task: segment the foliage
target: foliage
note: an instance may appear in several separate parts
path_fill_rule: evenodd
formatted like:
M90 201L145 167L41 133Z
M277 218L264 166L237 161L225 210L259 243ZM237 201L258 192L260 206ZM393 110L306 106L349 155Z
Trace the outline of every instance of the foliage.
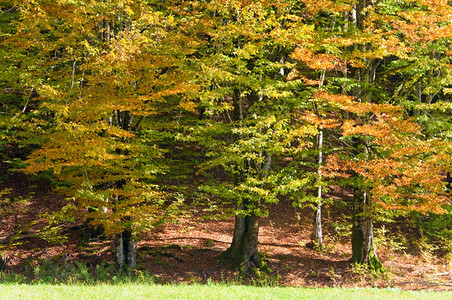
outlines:
M163 15L143 2L138 5L119 2L105 4L61 2L49 3L45 1L31 2L25 1L12 6L18 18L14 23L16 32L4 36L4 47L14 47L15 52L30 58L21 65L20 76L31 79L23 84L31 90L28 101L34 106L26 106L18 116L27 118L26 125L41 130L37 133L28 130L21 143L30 143L41 146L27 158L25 172L33 174L49 170L59 179L70 183L70 189L64 189L75 200L71 207L75 205L80 213L94 225L102 225L109 235L125 229L136 231L151 227L167 215L164 211L159 209L165 202L165 195L153 182L154 176L163 170L158 162L163 152L157 146L161 135L154 125L155 106L186 89L183 83L173 84L173 76L183 76L179 70L166 71L178 64L177 56L185 54L179 50L164 44L170 40L175 43L174 36L167 37L159 30L166 30L175 24L163 20ZM114 23L115 17L107 12L117 9L118 23ZM13 79L10 75L6 84L10 84ZM159 45L154 44L155 39L160 39Z
M446 1L394 0L349 2L324 0L285 1L122 1L81 1L9 0L0 2L0 146L3 160L29 174L58 180L57 190L70 198L70 202L60 213L43 215L50 221L42 235L48 240L56 241L57 221L69 221L72 215L85 219L93 226L103 227L109 236L151 229L181 213L186 198L197 198L210 209L226 208L239 219L254 220L256 242L251 244L257 254L258 219L268 214L268 206L286 198L294 199L294 206L311 206L319 201L313 190L342 185L354 191L353 208L348 206L352 222L352 236L366 224L365 239L372 239L372 221L382 215L390 219L397 214L392 211L430 213L429 220L418 223L424 234L447 240L449 233L441 223L449 222L450 192L443 179L452 172L451 89L452 82L450 41L452 5ZM349 227L336 222L336 228L345 232ZM323 147L315 138L321 133L324 138ZM326 156L325 163L316 160L320 153ZM371 241L366 252L375 250Z
M29 265L32 269L33 275L31 278L19 278L20 281L30 283L66 284L83 284L87 285L104 284L111 284L142 283L153 284L156 279L145 272L137 270L127 272L122 269L118 270L114 265L103 263L99 264L94 267L89 267L81 261L68 261L63 257L56 257L54 258L48 258L38 261L37 265Z
M452 217L450 213L451 206L446 206L445 209L449 212L441 215L433 214L424 215L422 214L414 214L413 217L416 222L421 234L425 238L427 243L433 244L438 246L441 250L448 253L452 253L452 236L451 227Z

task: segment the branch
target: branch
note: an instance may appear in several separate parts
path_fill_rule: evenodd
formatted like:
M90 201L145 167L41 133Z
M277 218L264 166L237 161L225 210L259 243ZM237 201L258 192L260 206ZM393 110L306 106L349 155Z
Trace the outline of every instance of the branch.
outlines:
M442 273L431 274L434 276L441 276L448 275L452 274L452 270L450 270L450 271Z
M141 122L144 118L143 114L139 119L135 125L131 130L132 131L136 131L138 129Z

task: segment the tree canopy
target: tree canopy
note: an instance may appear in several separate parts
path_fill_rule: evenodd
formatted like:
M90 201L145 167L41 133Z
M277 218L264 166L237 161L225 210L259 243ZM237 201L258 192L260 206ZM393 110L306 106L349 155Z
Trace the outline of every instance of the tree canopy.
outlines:
M0 147L13 146L20 150L19 157L2 157L28 174L45 173L58 181L58 189L72 199L66 208L114 238L118 266L136 267L136 234L145 229L150 229L184 211L183 202L191 202L202 194L207 206L214 202L233 211L235 222L232 244L224 256L245 273L266 267L258 251L259 220L268 214L267 205L292 199L295 206L311 205L320 213L324 191L333 186L344 186L354 190L350 214L353 218L352 249L354 262L365 263L376 269L380 267L373 245L373 220L380 210L444 214L451 203L446 178L450 181L452 145L452 56L450 46L452 35L452 5L447 1L430 0L384 1L290 0L167 1L11 0L1 2L0 49ZM316 227L322 219L319 213Z

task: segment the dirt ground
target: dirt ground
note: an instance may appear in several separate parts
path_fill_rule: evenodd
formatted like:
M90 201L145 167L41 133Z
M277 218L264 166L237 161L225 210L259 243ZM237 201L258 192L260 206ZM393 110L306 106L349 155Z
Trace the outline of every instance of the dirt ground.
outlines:
M351 255L350 239L345 235L340 235L329 226L337 218L326 206L323 221L325 225L325 250L316 251L306 247L312 227L313 212L309 209L293 208L289 202L271 206L269 217L262 219L259 239L261 253L274 273L266 279L269 284L277 284L285 286L305 286L309 287L330 286L354 287L359 286L394 287L405 289L421 289L452 290L452 262L443 257L438 258L427 251L421 251L415 254L408 250L396 251L387 244L380 242L377 252L387 272L380 274L371 274L359 268L352 268L349 262ZM30 275L30 266L47 257L69 261L80 260L91 266L104 262L113 264L114 259L110 240L95 240L80 247L82 231L79 223L67 223L62 225L62 231L68 235L68 242L52 245L35 235L37 229L43 227L45 222L41 216L49 207L57 209L65 204L64 198L51 192L44 182L29 182L25 176L17 174L0 183L0 189L3 193L0 204L0 249L5 257L7 270ZM158 278L159 282L174 282L239 281L241 277L230 269L227 263L218 259L220 254L227 249L232 239L233 225L233 218L218 214L212 217L199 208L188 216L180 219L177 223L167 223L154 231L141 234L138 246L138 268L147 271Z

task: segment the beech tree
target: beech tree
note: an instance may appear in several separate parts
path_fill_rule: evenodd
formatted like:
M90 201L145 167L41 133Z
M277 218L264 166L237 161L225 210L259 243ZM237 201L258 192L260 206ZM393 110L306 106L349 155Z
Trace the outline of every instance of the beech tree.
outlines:
M348 142L343 145L348 160L357 162L354 167L344 162L343 157L341 163L333 164L337 169L349 165L350 184L354 189L354 204L352 238L353 262L369 264L377 270L381 266L376 255L373 243L372 221L375 207L374 201L381 196L377 191L377 184L367 172L357 171L360 166L375 167L376 156L388 158L392 147L404 149L408 153L412 150L403 136L391 134L390 130L403 131L421 144L421 136L412 132L410 127L417 128L416 124L408 121L398 105L391 100L398 97L406 87L402 84L395 89L389 89L387 73L397 74L401 69L392 69L396 66L410 65L419 59L420 51L416 50L417 46L424 47L423 41L427 35L431 42L447 38L444 31L451 23L445 19L450 7L443 4L439 10L435 4L424 0L422 4L410 1L394 3L390 1L374 3L369 1L361 1L353 5L328 0L324 6L315 5L317 1L307 1L307 9L313 17L312 22L318 26L319 35L325 42L324 50L334 60L341 61L345 67L343 74L334 74L324 92L318 93L315 97L336 107L335 112L342 112L338 120L343 124L340 128L341 139ZM444 199L441 195L441 183L437 177L444 171L431 166L431 184L438 189L434 192L424 187L421 194L438 194L438 200L425 201L440 210ZM440 147L438 141L425 139L422 143L425 149L442 149L440 156L431 154L432 162L444 154L446 161L450 161L448 146ZM377 142L382 129L377 122L390 122L391 118L399 119L398 123L393 121L385 128L394 141ZM299 50L297 59L306 60L306 51ZM432 20L439 21L433 26L438 32L432 33ZM403 197L392 194L389 198L393 197L401 201ZM386 161L387 165L391 160L395 165L398 158L393 158ZM321 29L327 22L334 25ZM443 87L449 85L448 80L443 80ZM367 129L360 132L357 128L362 127ZM412 154L420 159L419 154ZM331 160L338 159L334 155ZM428 160L423 162L428 165Z
M293 7L289 2L278 3L255 1L247 3L240 1L231 1L226 4L214 2L207 4L203 16L203 23L210 25L205 31L210 42L199 56L199 82L204 88L193 100L201 111L199 125L187 128L187 133L181 139L198 141L206 150L207 161L200 166L200 171L219 168L225 172L225 180L204 185L203 190L216 195L235 206L235 223L232 244L224 255L231 263L245 274L261 269L267 270L258 250L259 219L267 214L266 204L278 202L278 194L286 193L289 188L295 189L308 184L300 178L291 180L284 172L278 172L280 159L283 153L293 153L306 148L315 132L315 127L294 117L304 104L298 97L304 97L296 90L300 80L289 82L286 78L293 64L287 61L292 50L291 44L294 40L302 44L310 32L311 28L299 24L301 17L292 11Z
M35 112L51 115L46 119L33 120L35 127L44 122L42 146L28 157L26 172L33 173L49 170L58 178L71 184L70 190L65 191L76 200L71 206L94 226L102 226L107 235L114 235L116 260L119 267L136 267L136 233L154 225L170 215L174 205L164 202L167 198L154 182L155 176L161 169L162 150L157 146L160 136L153 119L160 104L190 88L186 83L184 74L178 67L189 49L189 42L178 32L168 33L177 22L143 2L114 1L102 2L83 1L75 3L68 1L23 1L14 4L20 13L20 21L17 25L17 32L6 41L19 49L39 53L39 58L31 57L32 64L36 70L32 75L37 101Z

